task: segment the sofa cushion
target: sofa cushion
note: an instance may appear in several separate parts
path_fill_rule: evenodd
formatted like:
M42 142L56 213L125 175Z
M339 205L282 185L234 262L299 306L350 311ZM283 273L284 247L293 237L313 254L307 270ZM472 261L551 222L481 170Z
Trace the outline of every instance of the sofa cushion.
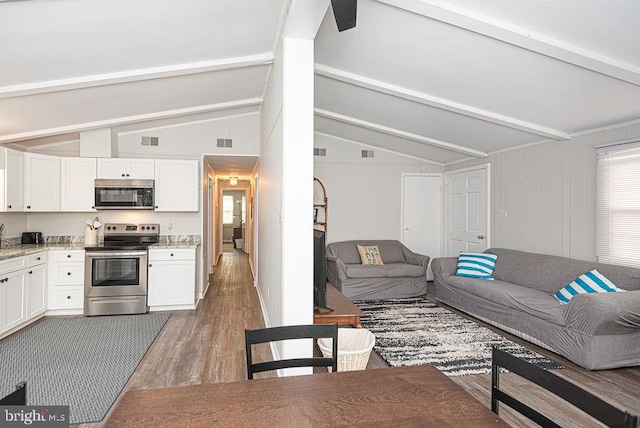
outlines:
M369 246L370 245L377 245L379 249L382 260L386 263L406 263L402 244L396 240L354 240L350 241L334 242L328 245L327 250L327 254L335 257L341 260L346 264L352 264L361 263L360 255L357 249L357 245Z
M552 296L544 292L523 286L498 280L488 281L479 279L454 276L449 276L447 281L453 288L463 290L469 293L506 307L524 312L531 315L559 325L564 325L565 309L567 307L558 304L557 300Z
M377 245L364 246L362 245L356 245L360 256L361 262L364 265L384 265L383 261L380 255L379 249Z
M576 294L606 293L615 292L624 292L625 290L618 287L596 269L594 269L577 277L576 279L569 284L558 291L554 295L561 304L567 304Z
M457 264L456 276L460 276L488 280L494 280L492 275L496 262L497 256L492 254L460 252Z
M416 265L412 265L403 263L389 263L382 265L345 264L347 278L387 278L404 277L417 278L425 275L424 267Z

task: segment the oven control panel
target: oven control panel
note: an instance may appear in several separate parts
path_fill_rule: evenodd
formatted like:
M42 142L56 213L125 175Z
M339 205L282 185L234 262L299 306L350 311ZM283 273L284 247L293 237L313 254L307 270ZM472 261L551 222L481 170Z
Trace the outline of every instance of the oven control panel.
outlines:
M119 235L128 234L126 235L147 234L160 234L160 224L136 224L114 223L106 223L104 227L104 234L107 235L115 234Z

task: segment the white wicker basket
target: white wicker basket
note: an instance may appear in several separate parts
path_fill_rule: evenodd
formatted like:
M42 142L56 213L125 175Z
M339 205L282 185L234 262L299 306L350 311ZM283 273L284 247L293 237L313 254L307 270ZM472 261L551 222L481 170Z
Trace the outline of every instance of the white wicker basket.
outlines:
M340 328L338 331L338 371L349 371L362 370L366 368L369 358L371 352L375 343L375 337L369 330L360 328ZM322 338L317 341L320 349L324 357L328 358L332 357L332 339L328 338Z

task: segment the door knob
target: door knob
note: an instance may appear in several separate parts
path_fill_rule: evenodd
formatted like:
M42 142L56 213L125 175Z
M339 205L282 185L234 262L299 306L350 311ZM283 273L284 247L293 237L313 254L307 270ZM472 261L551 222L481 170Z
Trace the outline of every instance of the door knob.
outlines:
M484 235L478 235L477 238L481 240L484 239Z
M407 231L411 229L408 227L406 227L405 230L407 230Z

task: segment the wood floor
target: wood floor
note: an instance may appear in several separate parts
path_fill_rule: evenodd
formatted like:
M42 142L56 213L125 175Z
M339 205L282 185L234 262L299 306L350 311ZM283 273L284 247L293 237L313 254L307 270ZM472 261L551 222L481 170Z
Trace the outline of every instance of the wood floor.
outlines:
M203 383L227 382L245 379L244 329L264 327L257 291L253 288L247 253L235 250L231 253L224 253L211 278L211 284L207 295L195 311L175 311L127 385L124 390L154 388ZM589 372L553 354L494 329L504 335L541 353L560 361L566 368L554 371L633 413L640 414L640 368ZM501 377L501 386L525 396L564 426L599 426L565 404L530 386L513 374L507 373ZM458 376L451 378L489 408L490 375ZM535 426L504 407L500 415L510 424L517 427ZM384 360L372 353L367 369L386 367ZM83 428L100 428L100 423L79 425ZM269 350L266 346L257 350L264 356L269 356ZM428 298L433 301L433 290L429 288Z

